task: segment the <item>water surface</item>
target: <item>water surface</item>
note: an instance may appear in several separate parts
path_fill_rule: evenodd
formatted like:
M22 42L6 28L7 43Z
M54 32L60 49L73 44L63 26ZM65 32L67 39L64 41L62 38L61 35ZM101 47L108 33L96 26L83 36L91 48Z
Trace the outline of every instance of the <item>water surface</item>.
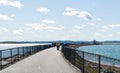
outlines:
M101 55L110 57L120 59L120 45L95 45L91 46L86 46L78 48L78 50L84 51L87 52Z
M102 55L101 58L101 62L102 64L113 65L119 65L120 67L120 45L94 45L90 46L84 46L77 49L77 50L84 51L89 53L93 53L94 54L89 54L85 53L84 56L85 59L93 62L98 62L98 56L96 55L92 55L95 54ZM78 52L79 54L81 53L79 52ZM118 60L115 60L116 59Z

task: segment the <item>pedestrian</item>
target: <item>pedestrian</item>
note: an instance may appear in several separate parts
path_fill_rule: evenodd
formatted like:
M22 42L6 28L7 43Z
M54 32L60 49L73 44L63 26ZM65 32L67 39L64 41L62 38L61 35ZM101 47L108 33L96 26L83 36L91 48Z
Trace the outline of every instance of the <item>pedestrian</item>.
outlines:
M57 50L59 50L60 44L60 42L56 42Z

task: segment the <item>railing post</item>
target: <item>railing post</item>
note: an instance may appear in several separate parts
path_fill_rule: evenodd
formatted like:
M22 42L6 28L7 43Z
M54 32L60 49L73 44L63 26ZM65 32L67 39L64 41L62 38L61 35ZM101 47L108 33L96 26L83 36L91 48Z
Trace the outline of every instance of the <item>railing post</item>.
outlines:
M37 52L38 48L36 45L36 54L38 51Z
M42 47L44 49L45 49L43 44Z
M23 59L24 57L24 47L22 47L23 53Z
M12 49L10 49L11 59L11 65L12 63Z
M35 50L33 49L35 49L34 46L32 47L33 53L34 55Z
M72 51L69 47L70 53L70 60L72 64Z
M36 53L36 46L34 46L34 53Z
M38 48L38 53L39 51L39 46L37 46Z
M27 50L26 55L27 57L29 55L29 51L27 46L26 48L26 52Z
M31 56L32 54L32 45L30 48Z
M100 63L101 65L100 61L101 63L100 54L98 57L98 73L100 73Z
M28 53L30 56L30 45L28 48Z
M20 54L19 56L19 48L17 48L17 52L18 56L17 58L19 59L16 60L19 60L20 56L19 58Z
M84 52L82 52L83 58L83 69L82 73L84 73L84 68L85 70L84 65Z
M0 68L2 71L2 51L0 51Z
M70 61L72 64L72 51L69 47L70 53Z
M74 64L76 67L76 51L74 49Z
M30 45L28 48L28 55L30 55Z
M32 47L32 55L33 53L33 45Z
M42 49L40 48L42 47L38 46L39 47L39 51Z

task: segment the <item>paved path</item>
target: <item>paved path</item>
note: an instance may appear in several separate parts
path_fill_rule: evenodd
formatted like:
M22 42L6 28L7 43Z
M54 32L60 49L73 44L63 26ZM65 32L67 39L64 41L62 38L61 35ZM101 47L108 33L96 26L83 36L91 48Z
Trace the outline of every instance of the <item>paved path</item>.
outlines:
M44 50L33 55L14 64L9 67L8 67L5 69L1 71L0 72L1 73L81 73L80 70L79 70L68 62L67 59L66 61L64 57L63 57L61 52L56 50L56 47L52 48L49 49L45 50Z

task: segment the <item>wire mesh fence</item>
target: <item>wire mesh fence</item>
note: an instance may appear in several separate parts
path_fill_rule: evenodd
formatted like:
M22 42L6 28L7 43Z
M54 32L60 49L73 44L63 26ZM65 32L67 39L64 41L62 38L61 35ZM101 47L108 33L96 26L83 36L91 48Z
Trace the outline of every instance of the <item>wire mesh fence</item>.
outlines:
M82 72L83 73L120 73L120 60L118 59L116 59L100 55L86 52L78 50L77 50L70 48L66 47L68 46L63 46L62 49L62 51L66 59L67 59L74 65L79 68Z

